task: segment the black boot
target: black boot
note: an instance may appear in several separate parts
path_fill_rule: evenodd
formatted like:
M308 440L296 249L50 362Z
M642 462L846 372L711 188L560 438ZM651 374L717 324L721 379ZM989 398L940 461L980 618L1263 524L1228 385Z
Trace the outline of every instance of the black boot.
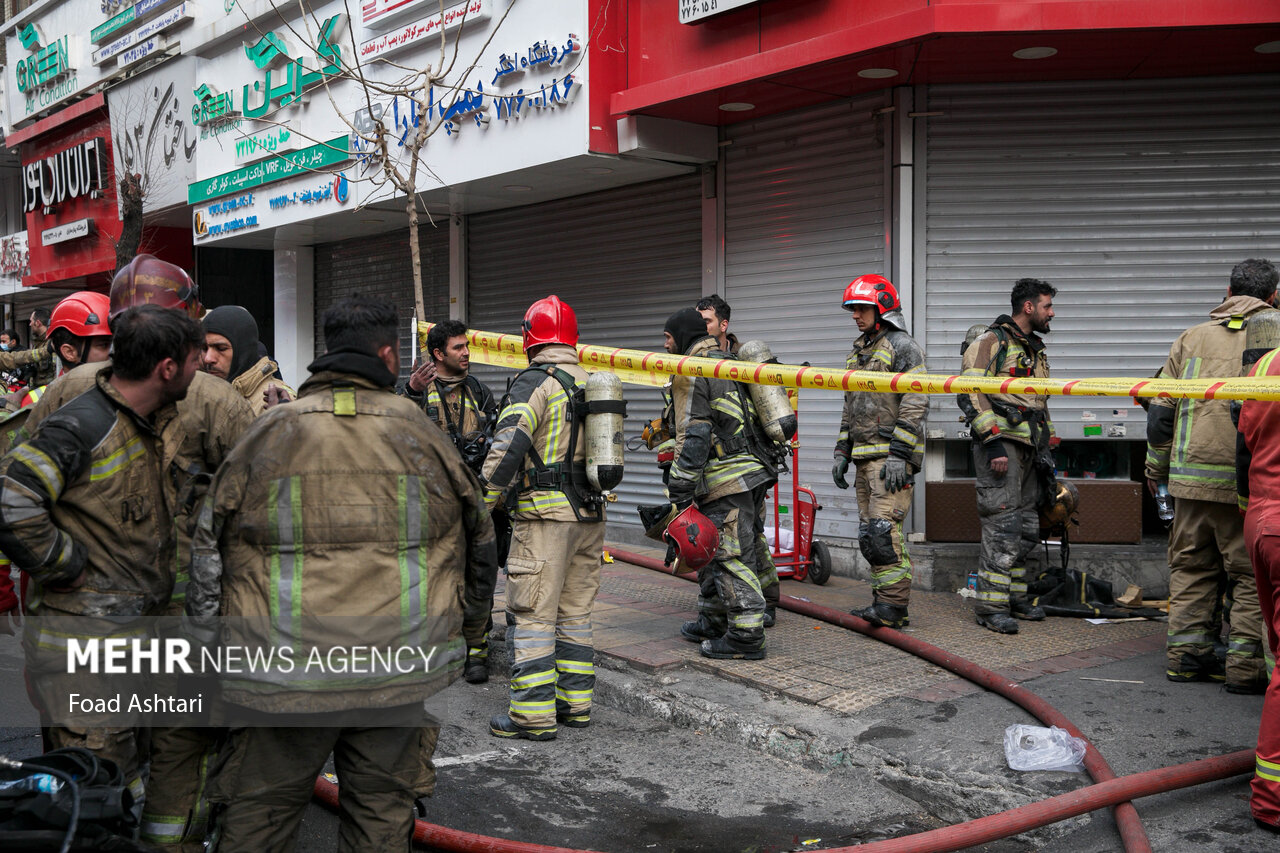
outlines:
M486 683L489 678L489 672L487 656L488 650L487 646L468 648L467 657L464 667L463 678L469 683L475 684Z
M723 631L718 631L700 616L695 620L683 623L681 630L682 637L692 642L700 643L706 640L715 639L723 635Z
M490 723L491 735L506 738L520 738L538 741L543 741L555 739L557 731L554 726L549 727L527 728L514 723L507 714L500 714L492 717Z
M864 608L850 611L851 615L857 616L875 627L887 627L897 629L905 628L909 623L907 608L895 606L876 599L872 604Z
M557 703L557 711L556 715L557 723L566 727L581 728L589 727L590 722L590 711L578 713L574 713L568 710L568 706Z
M757 648L744 648L730 641L725 637L719 637L714 639L703 641L701 645L701 654L705 657L715 659L763 660L766 656L765 649L761 646Z
M764 615L763 626L766 628L772 628L776 623L776 606L768 603L765 608Z
M1187 652L1183 654L1176 669L1172 668L1166 669L1167 680L1180 683L1197 682L1225 682L1225 672L1222 664L1211 651L1199 654Z
M995 632L1003 634L1016 634L1020 631L1017 622L1010 616L1004 613L983 614L976 615L976 623Z

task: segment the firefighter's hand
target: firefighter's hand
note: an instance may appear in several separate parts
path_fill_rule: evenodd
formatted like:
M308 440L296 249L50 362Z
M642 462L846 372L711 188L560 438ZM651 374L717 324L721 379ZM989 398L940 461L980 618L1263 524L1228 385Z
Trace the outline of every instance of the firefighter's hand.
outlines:
M408 385L413 391L420 393L429 386L431 382L435 380L437 372L436 366L433 359L427 358L422 360L409 376Z
M1147 477L1146 482L1147 489L1150 495L1154 498L1157 492L1158 484L1155 480L1148 478Z
M849 460L843 457L837 457L832 469L832 477L836 486L842 489L848 489L849 485L845 477L849 466Z
M907 487L911 479L906 460L890 454L880 472L880 476L885 482L886 490L893 494Z
M263 395L264 401L268 409L283 403L291 402L293 400L285 389L273 385L266 390Z
M65 583L56 585L49 585L49 589L54 592L59 592L61 593L70 592L83 586L87 579L86 572L82 570L80 574L73 579Z
M1006 475L1008 471L1009 461L1007 456L998 456L1000 457L991 458L989 462L990 469L995 475L1002 476Z
M16 605L8 610L0 611L0 634L15 635L17 628L22 625L21 609L21 605Z

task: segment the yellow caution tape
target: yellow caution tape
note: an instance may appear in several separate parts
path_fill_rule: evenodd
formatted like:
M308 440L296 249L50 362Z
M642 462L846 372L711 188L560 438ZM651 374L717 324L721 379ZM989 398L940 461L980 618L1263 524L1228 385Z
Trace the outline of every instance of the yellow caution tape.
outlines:
M864 391L882 393L915 393L936 395L968 393L1026 395L1130 397L1280 401L1280 377L1197 378L1193 379L1099 377L1074 380L947 375L912 373L908 374L748 362L731 359L713 359L579 344L577 348L582 366L589 371L607 370L616 373L623 382L661 387L673 375L716 378L759 384L837 391ZM471 358L477 362L519 370L527 365L521 336L468 330ZM432 323L419 323L419 339L424 342Z

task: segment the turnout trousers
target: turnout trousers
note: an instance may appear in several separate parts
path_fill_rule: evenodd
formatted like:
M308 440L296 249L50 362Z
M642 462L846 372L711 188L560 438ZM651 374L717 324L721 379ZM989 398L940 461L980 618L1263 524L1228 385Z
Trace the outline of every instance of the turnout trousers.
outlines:
M1256 771L1252 783L1251 811L1256 819L1274 827L1280 827L1280 680L1275 673L1275 660L1280 647L1280 532L1274 526L1275 516L1265 519L1252 512L1245 518L1245 533L1253 565L1261 608L1268 630L1268 663L1270 671L1270 681L1265 695L1256 750Z
M765 535L766 501L770 491L770 487L762 487L754 491L758 494L755 522L755 567L758 581L766 607L777 607L780 597L780 585L776 567L772 557L772 552Z
M1178 498L1175 502L1175 515L1169 538L1170 592L1167 644L1168 671L1172 674L1181 673L1183 654L1212 655L1215 638L1213 634L1214 614L1219 592L1219 575L1225 569L1231 605L1225 680L1233 684L1245 685L1265 677L1263 650L1264 637L1258 589L1244 534L1244 523L1236 506L1224 503Z
M415 817L414 800L428 792L427 740L433 745L439 729L431 727L261 727L232 729L216 761L209 787L209 800L219 807L213 820L216 843L212 852L286 853L294 849L297 831L317 778L331 752L339 782L340 823L337 849L343 853L362 851L410 851Z
M860 517L859 541L863 555L871 566L871 582L874 598L894 606L906 608L909 603L912 568L902 531L903 521L911 506L914 490L909 486L894 493L888 492L881 475L887 457L856 460L855 488Z
M589 714L595 680L591 612L599 589L605 525L601 523L515 519L507 564L506 601L507 641L511 662L509 716L514 723L527 728L555 728L556 714Z
M757 492L767 488L762 486L755 490L734 494L700 504L699 509L719 530L719 544L713 560L698 572L699 592L698 606L701 618L714 630L721 633L738 648L746 650L762 648L764 641L764 600L756 564L758 549L756 542L756 510L759 499Z
M1039 541L1039 519L1037 507L1039 488L1035 467L1035 450L1028 445L1005 439L1004 444L1008 454L1008 471L1001 477L991 471L984 447L975 442L972 449L976 475L977 508L981 526L981 540L975 608L976 615L1011 614L1011 601L1022 602L1026 599L1028 563Z

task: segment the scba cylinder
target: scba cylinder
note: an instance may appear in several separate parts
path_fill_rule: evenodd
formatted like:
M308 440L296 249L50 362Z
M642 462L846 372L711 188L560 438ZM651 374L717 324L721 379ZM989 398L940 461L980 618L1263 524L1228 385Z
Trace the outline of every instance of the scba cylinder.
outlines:
M760 421L769 437L776 442L783 443L790 441L797 432L797 417L791 406L785 389L779 386L750 383L748 387L752 402L756 409ZM753 340L742 344L738 353L739 360L764 363L773 361L774 357L768 345L761 341Z
M621 381L615 373L601 371L590 375L586 383L585 398L587 404L586 431L586 464L588 480L594 488L602 492L610 492L619 485L623 477L623 423L625 412Z

